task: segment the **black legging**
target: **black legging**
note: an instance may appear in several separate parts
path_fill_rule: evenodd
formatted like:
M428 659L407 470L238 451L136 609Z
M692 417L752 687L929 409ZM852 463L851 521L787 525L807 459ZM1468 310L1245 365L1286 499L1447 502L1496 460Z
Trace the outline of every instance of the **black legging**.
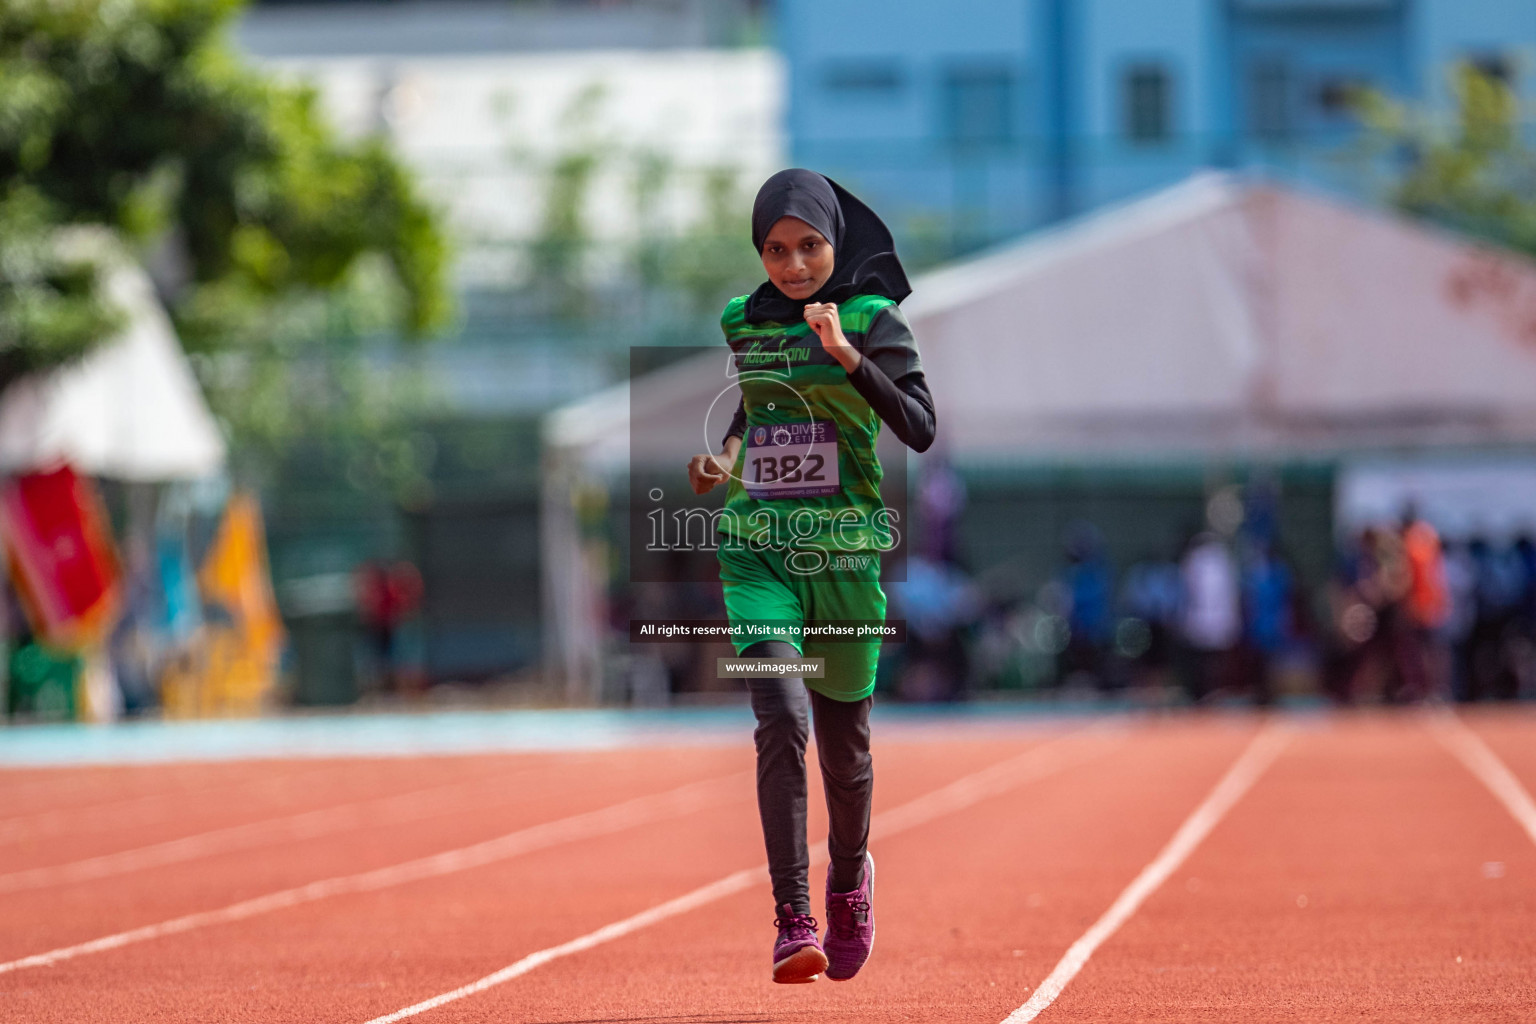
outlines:
M810 913L808 881L809 858L806 831L807 782L804 757L808 736L808 708L812 708L818 755L829 814L829 843L833 892L852 891L860 881L868 838L873 780L868 721L872 698L852 702L838 701L808 689L800 675L747 680L756 721L757 779L758 802L776 908L787 903L798 913ZM799 658L794 647L783 641L759 641L741 653L746 658Z

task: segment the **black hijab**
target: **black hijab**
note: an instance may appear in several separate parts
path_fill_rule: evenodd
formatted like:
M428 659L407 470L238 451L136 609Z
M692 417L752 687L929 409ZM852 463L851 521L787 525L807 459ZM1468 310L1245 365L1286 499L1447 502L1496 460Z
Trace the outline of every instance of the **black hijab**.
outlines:
M803 306L813 302L840 303L856 295L871 294L887 297L899 303L912 292L888 229L869 207L829 178L805 169L788 169L771 176L760 189L754 204L752 219L753 244L760 254L771 227L782 217L793 216L807 223L823 235L834 247L834 267L831 277L813 296L801 300L791 299L767 280L749 296L744 314L749 323L794 322L803 318Z

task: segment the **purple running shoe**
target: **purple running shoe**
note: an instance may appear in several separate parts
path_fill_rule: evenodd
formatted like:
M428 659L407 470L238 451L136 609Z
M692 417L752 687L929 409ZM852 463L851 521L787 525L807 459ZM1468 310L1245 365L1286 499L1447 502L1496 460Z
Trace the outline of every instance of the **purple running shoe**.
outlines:
M825 971L827 979L842 982L853 978L866 962L872 950L875 932L872 904L874 865L872 855L866 852L865 868L861 885L849 893L835 893L830 890L831 870L829 866L826 899L828 927L824 945L829 964Z
M773 952L773 981L782 984L812 983L827 968L828 960L818 940L816 920L808 914L796 914L790 904L784 904L779 909L780 916L774 922L779 931Z

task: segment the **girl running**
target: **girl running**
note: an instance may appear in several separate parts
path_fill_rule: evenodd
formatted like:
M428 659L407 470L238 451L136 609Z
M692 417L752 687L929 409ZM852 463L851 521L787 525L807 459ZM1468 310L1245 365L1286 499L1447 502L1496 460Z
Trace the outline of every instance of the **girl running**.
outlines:
M882 420L906 444L921 453L935 438L934 410L910 327L898 304L911 292L888 230L869 208L833 181L806 169L778 172L762 186L753 208L752 235L768 278L754 293L728 302L721 319L744 396L718 454L696 454L687 468L696 495L728 481L718 559L734 646L741 656L765 659L822 658L822 676L771 676L747 680L756 726L758 800L776 908L773 980L782 984L853 978L873 948L873 860L867 850L873 778L868 725L880 639L836 643L802 634L802 628L828 622L883 624L886 601L879 583L880 551L891 548L896 515L880 501L881 467L874 448ZM811 710L829 817L826 940L819 940L809 900L805 752Z

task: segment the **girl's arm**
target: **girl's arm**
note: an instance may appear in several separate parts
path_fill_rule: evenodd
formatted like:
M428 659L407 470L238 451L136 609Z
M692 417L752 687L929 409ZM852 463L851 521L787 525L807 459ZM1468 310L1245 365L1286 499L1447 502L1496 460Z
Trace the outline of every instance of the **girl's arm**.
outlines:
M728 436L722 444L722 450L718 455L700 454L693 457L687 467L691 486L695 494L700 495L705 494L715 486L729 479L731 468L734 464L741 444L741 437Z
M747 425L747 416L744 405L744 397L739 402L738 407L726 434L722 441L722 446L727 445L733 437L739 442L744 435Z
M844 368L851 384L904 444L918 452L927 451L936 436L936 419L933 401L927 386L910 328L898 307L890 306L877 315L865 340L867 358L849 344L841 328L836 306L832 304L814 304L806 306L806 319L821 339L823 346Z
M848 376L849 381L882 420L904 444L918 452L924 452L931 446L936 434L936 421L933 400L922 371L910 372L894 382L869 359L861 359Z

